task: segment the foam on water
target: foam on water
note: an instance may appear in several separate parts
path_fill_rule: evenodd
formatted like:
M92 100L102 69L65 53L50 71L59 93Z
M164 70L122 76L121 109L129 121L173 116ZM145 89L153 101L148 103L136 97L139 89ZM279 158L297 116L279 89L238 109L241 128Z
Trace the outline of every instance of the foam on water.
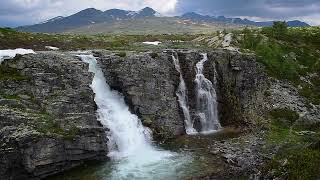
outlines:
M172 58L174 62L176 70L179 72L180 76L180 81L176 94L177 95L179 104L183 112L184 116L184 123L186 132L188 135L192 135L197 134L197 132L194 128L193 125L194 123L190 115L188 104L187 90L185 82L181 71L180 64L178 56L172 55Z
M95 58L91 55L78 55L84 62L89 63L89 71L95 74L91 87L95 94L95 101L98 107L97 114L98 120L109 130L107 134L109 141L108 145L109 151L108 156L112 159L114 164L113 169L106 179L164 179L169 178L174 179L178 178L177 173L178 169L191 160L189 156L180 156L179 154L162 150L153 146L152 141L151 132L148 128L144 127L138 117L130 112L128 107L125 103L123 96L116 91L111 90L110 86L106 82L104 75Z
M203 53L205 54L202 54L203 57L201 61L199 61L196 65L196 72L197 72L195 81L196 85L197 108L197 112L200 119L201 127L201 132L199 133L205 134L209 134L215 132L221 128L218 118L217 99L217 95L214 87L212 82L204 76L203 72L204 64L208 59L207 54Z

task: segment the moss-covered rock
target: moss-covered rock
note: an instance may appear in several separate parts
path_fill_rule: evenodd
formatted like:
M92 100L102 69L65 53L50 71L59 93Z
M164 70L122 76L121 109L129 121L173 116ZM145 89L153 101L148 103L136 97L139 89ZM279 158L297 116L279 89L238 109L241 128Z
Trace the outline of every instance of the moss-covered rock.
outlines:
M0 170L0 176L5 179L18 179L43 178L49 175L57 173L69 168L79 165L88 160L97 160L105 159L107 150L105 130L100 123L96 120L95 111L94 95L89 86L92 81L92 74L88 72L88 65L71 55L60 55L56 53L39 53L4 61L0 66L0 157L1 161Z

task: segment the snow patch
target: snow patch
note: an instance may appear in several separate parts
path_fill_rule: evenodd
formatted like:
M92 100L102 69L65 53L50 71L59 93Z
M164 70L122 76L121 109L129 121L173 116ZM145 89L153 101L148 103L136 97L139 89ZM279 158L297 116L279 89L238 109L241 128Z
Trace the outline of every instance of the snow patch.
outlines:
M133 11L129 11L127 14L127 16L134 16L138 13L134 11Z
M148 42L143 42L143 44L152 45L158 45L162 43L159 41L150 42L146 41Z
M59 48L51 46L45 46L46 49L52 50L56 51L60 49Z
M153 15L155 15L155 17L163 17L163 15L157 12Z
M0 50L0 63L6 59L10 59L13 58L18 54L22 55L29 54L35 54L35 52L34 51L30 49L25 49L20 48L16 49Z
M57 16L57 17L50 19L40 23L41 24L43 24L56 21L64 18L63 16Z

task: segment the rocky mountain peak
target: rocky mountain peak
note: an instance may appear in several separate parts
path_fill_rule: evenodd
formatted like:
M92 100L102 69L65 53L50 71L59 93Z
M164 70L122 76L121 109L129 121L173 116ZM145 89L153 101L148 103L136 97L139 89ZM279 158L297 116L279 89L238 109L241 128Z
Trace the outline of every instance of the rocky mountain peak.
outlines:
M85 9L75 14L75 15L88 16L95 16L102 13L103 12L94 8L88 8L86 9Z
M137 12L136 16L141 17L153 17L158 16L161 14L159 13L153 9L149 7L146 7Z

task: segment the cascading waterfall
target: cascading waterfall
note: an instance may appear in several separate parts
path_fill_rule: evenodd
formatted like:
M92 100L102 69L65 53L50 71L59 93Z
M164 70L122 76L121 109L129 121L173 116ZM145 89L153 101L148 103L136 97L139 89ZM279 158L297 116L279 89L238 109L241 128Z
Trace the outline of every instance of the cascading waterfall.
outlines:
M102 71L97 65L95 58L91 55L84 55L79 57L81 57L83 61L89 63L89 71L95 74L91 87L95 93L95 101L98 107L97 113L99 120L104 126L108 127L110 131L108 135L109 143L110 157L115 157L115 158L128 156L130 155L139 149L151 149L152 147L150 144L151 137L149 129L145 128L141 123L137 116L131 113L128 108L124 101L123 97L117 92L112 90L106 82L106 80Z
M97 113L98 119L103 125L109 129L108 135L109 143L108 145L110 153L108 155L113 161L114 165L110 174L104 176L105 179L154 179L178 179L178 176L177 172L179 168L189 161L191 161L190 157L186 156L180 156L179 154L166 151L155 148L152 144L150 130L144 127L138 117L130 112L128 106L125 104L124 99L118 92L112 90L106 82L104 75L95 58L91 55L78 55L84 62L89 63L89 71L95 74L91 87L95 94L95 101L98 107Z
M217 95L215 90L211 81L206 78L203 73L203 70L204 64L208 59L207 54L204 53L203 55L202 53L203 59L196 64L196 77L195 82L196 84L197 112L200 119L201 127L201 133L205 134L214 132L221 128L221 126L218 119L217 100Z
M172 54L172 58L174 62L176 70L180 73L180 81L179 86L176 92L176 96L177 94L179 104L183 112L184 117L184 121L186 132L188 135L197 134L197 132L193 127L193 122L191 118L188 105L187 90L185 82L183 77L182 74L178 57L176 57L173 55Z

